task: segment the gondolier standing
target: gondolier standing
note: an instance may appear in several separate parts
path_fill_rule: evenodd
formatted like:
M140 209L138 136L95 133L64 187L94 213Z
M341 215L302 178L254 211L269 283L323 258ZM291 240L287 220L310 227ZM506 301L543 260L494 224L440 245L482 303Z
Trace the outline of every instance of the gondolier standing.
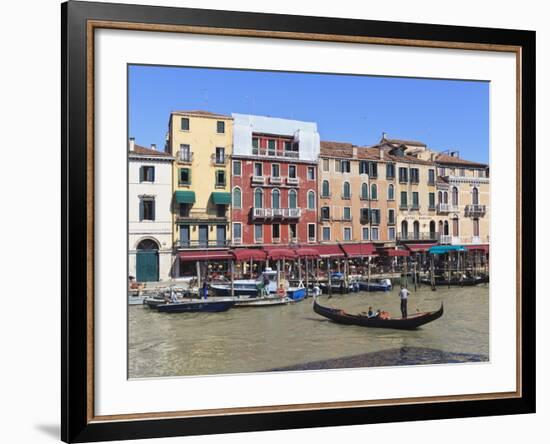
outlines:
M407 318L407 306L408 296L410 292L406 289L404 285L401 285L401 289L399 294L401 302L401 310L402 316L403 318Z

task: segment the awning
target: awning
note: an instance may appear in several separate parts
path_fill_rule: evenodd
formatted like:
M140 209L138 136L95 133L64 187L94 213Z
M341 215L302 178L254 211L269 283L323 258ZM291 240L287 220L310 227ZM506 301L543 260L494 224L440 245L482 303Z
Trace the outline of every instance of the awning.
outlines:
M344 257L344 252L340 247L339 245L316 245L315 248L318 252L321 257Z
M243 248L241 249L237 249L232 251L233 257L234 255L235 260L240 261L247 261L251 259L258 261L266 261L266 252L260 249L249 249Z
M213 204L218 205L230 205L231 203L231 193L227 192L212 192L211 195Z
M233 259L233 255L229 251L225 250L217 250L212 251L206 250L200 251L189 251L181 252L177 255L181 261L201 261L228 260Z
M425 252L429 250L432 247L436 245L436 243L425 243L423 244L405 244L406 248L412 252Z
M195 203L195 192L193 191L175 191L175 199L177 203L188 203L190 204Z
M487 244L481 244L477 245L467 245L465 246L467 250L476 251L481 251L485 253L489 253L489 245Z
M376 251L374 246L370 243L360 243L358 244L341 244L341 247L344 251L347 257L352 258L369 256L376 255Z
M432 247L428 250L430 254L443 254L456 251L465 251L467 250L463 247L465 246L453 245L438 245Z
M383 255L387 255L385 256L393 257L410 256L410 252L408 250L391 248L385 248L381 250L378 251Z
M300 257L313 258L318 258L320 257L319 253L316 248L306 247L300 247L302 248L298 248L295 250L296 254Z
M286 248L274 247L265 247L264 249L267 254L267 258L271 260L290 259L296 259L297 255L294 250Z

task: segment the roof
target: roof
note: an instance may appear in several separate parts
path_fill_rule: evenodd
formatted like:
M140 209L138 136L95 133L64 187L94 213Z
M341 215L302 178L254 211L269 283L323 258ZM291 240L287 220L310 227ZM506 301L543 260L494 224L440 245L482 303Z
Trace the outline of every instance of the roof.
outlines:
M149 148L146 148L142 146L135 144L133 150L129 151L130 154L137 154L151 156L162 156L169 157L172 155L171 154L164 151L160 151Z
M380 143L387 142L398 145L423 146L423 147L428 146L424 143L419 141L410 140L398 139L392 139L384 137L383 137L380 142Z
M484 168L488 165L481 163L475 162L449 155L440 153L435 158L436 163L456 165L460 165Z
M172 111L172 114L183 115L188 115L204 117L219 118L228 119L232 119L232 117L228 115L218 113L214 113L209 111L201 110L180 110L178 111Z
M350 143L330 141L320 141L320 155L323 156L339 157L352 158L353 156L353 148L356 146Z

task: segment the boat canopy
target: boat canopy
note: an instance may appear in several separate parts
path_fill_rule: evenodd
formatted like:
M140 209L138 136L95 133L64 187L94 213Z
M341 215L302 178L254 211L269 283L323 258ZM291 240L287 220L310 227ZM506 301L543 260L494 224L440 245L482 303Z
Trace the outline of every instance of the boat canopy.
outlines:
M233 257L234 255L235 260L240 261L256 260L257 261L266 261L266 251L259 249L251 249L243 248L241 249L236 249L232 251Z
M376 250L372 243L358 243L356 244L341 244L341 247L345 253L348 258L355 258L360 257L371 256L376 255Z
M464 246L456 245L438 245L432 247L428 250L430 254L443 254L456 251L460 252L461 251L466 251L466 249Z

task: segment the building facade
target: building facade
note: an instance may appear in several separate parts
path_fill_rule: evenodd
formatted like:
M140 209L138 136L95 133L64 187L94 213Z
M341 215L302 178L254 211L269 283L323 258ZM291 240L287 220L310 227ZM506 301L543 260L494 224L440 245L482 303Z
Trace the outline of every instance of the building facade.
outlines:
M167 153L156 150L156 147L146 148L135 144L134 139L130 139L129 144L128 196L129 240L129 275L133 277L139 282L147 282L171 279L172 249L172 214L171 210L172 190L172 169L173 157Z
M180 111L171 113L167 140L168 150L175 158L173 165L173 196L172 203L173 225L173 245L175 256L173 275L178 277L189 273L186 267L193 265L185 261L185 251L201 249L226 249L230 246L229 209L231 201L229 160L233 144L233 120L230 116L202 111Z
M317 161L319 153L319 137L315 123L260 116L233 114L234 124L234 145L231 160L231 179L232 201L231 216L233 245L307 244L317 242L316 218L317 214Z

